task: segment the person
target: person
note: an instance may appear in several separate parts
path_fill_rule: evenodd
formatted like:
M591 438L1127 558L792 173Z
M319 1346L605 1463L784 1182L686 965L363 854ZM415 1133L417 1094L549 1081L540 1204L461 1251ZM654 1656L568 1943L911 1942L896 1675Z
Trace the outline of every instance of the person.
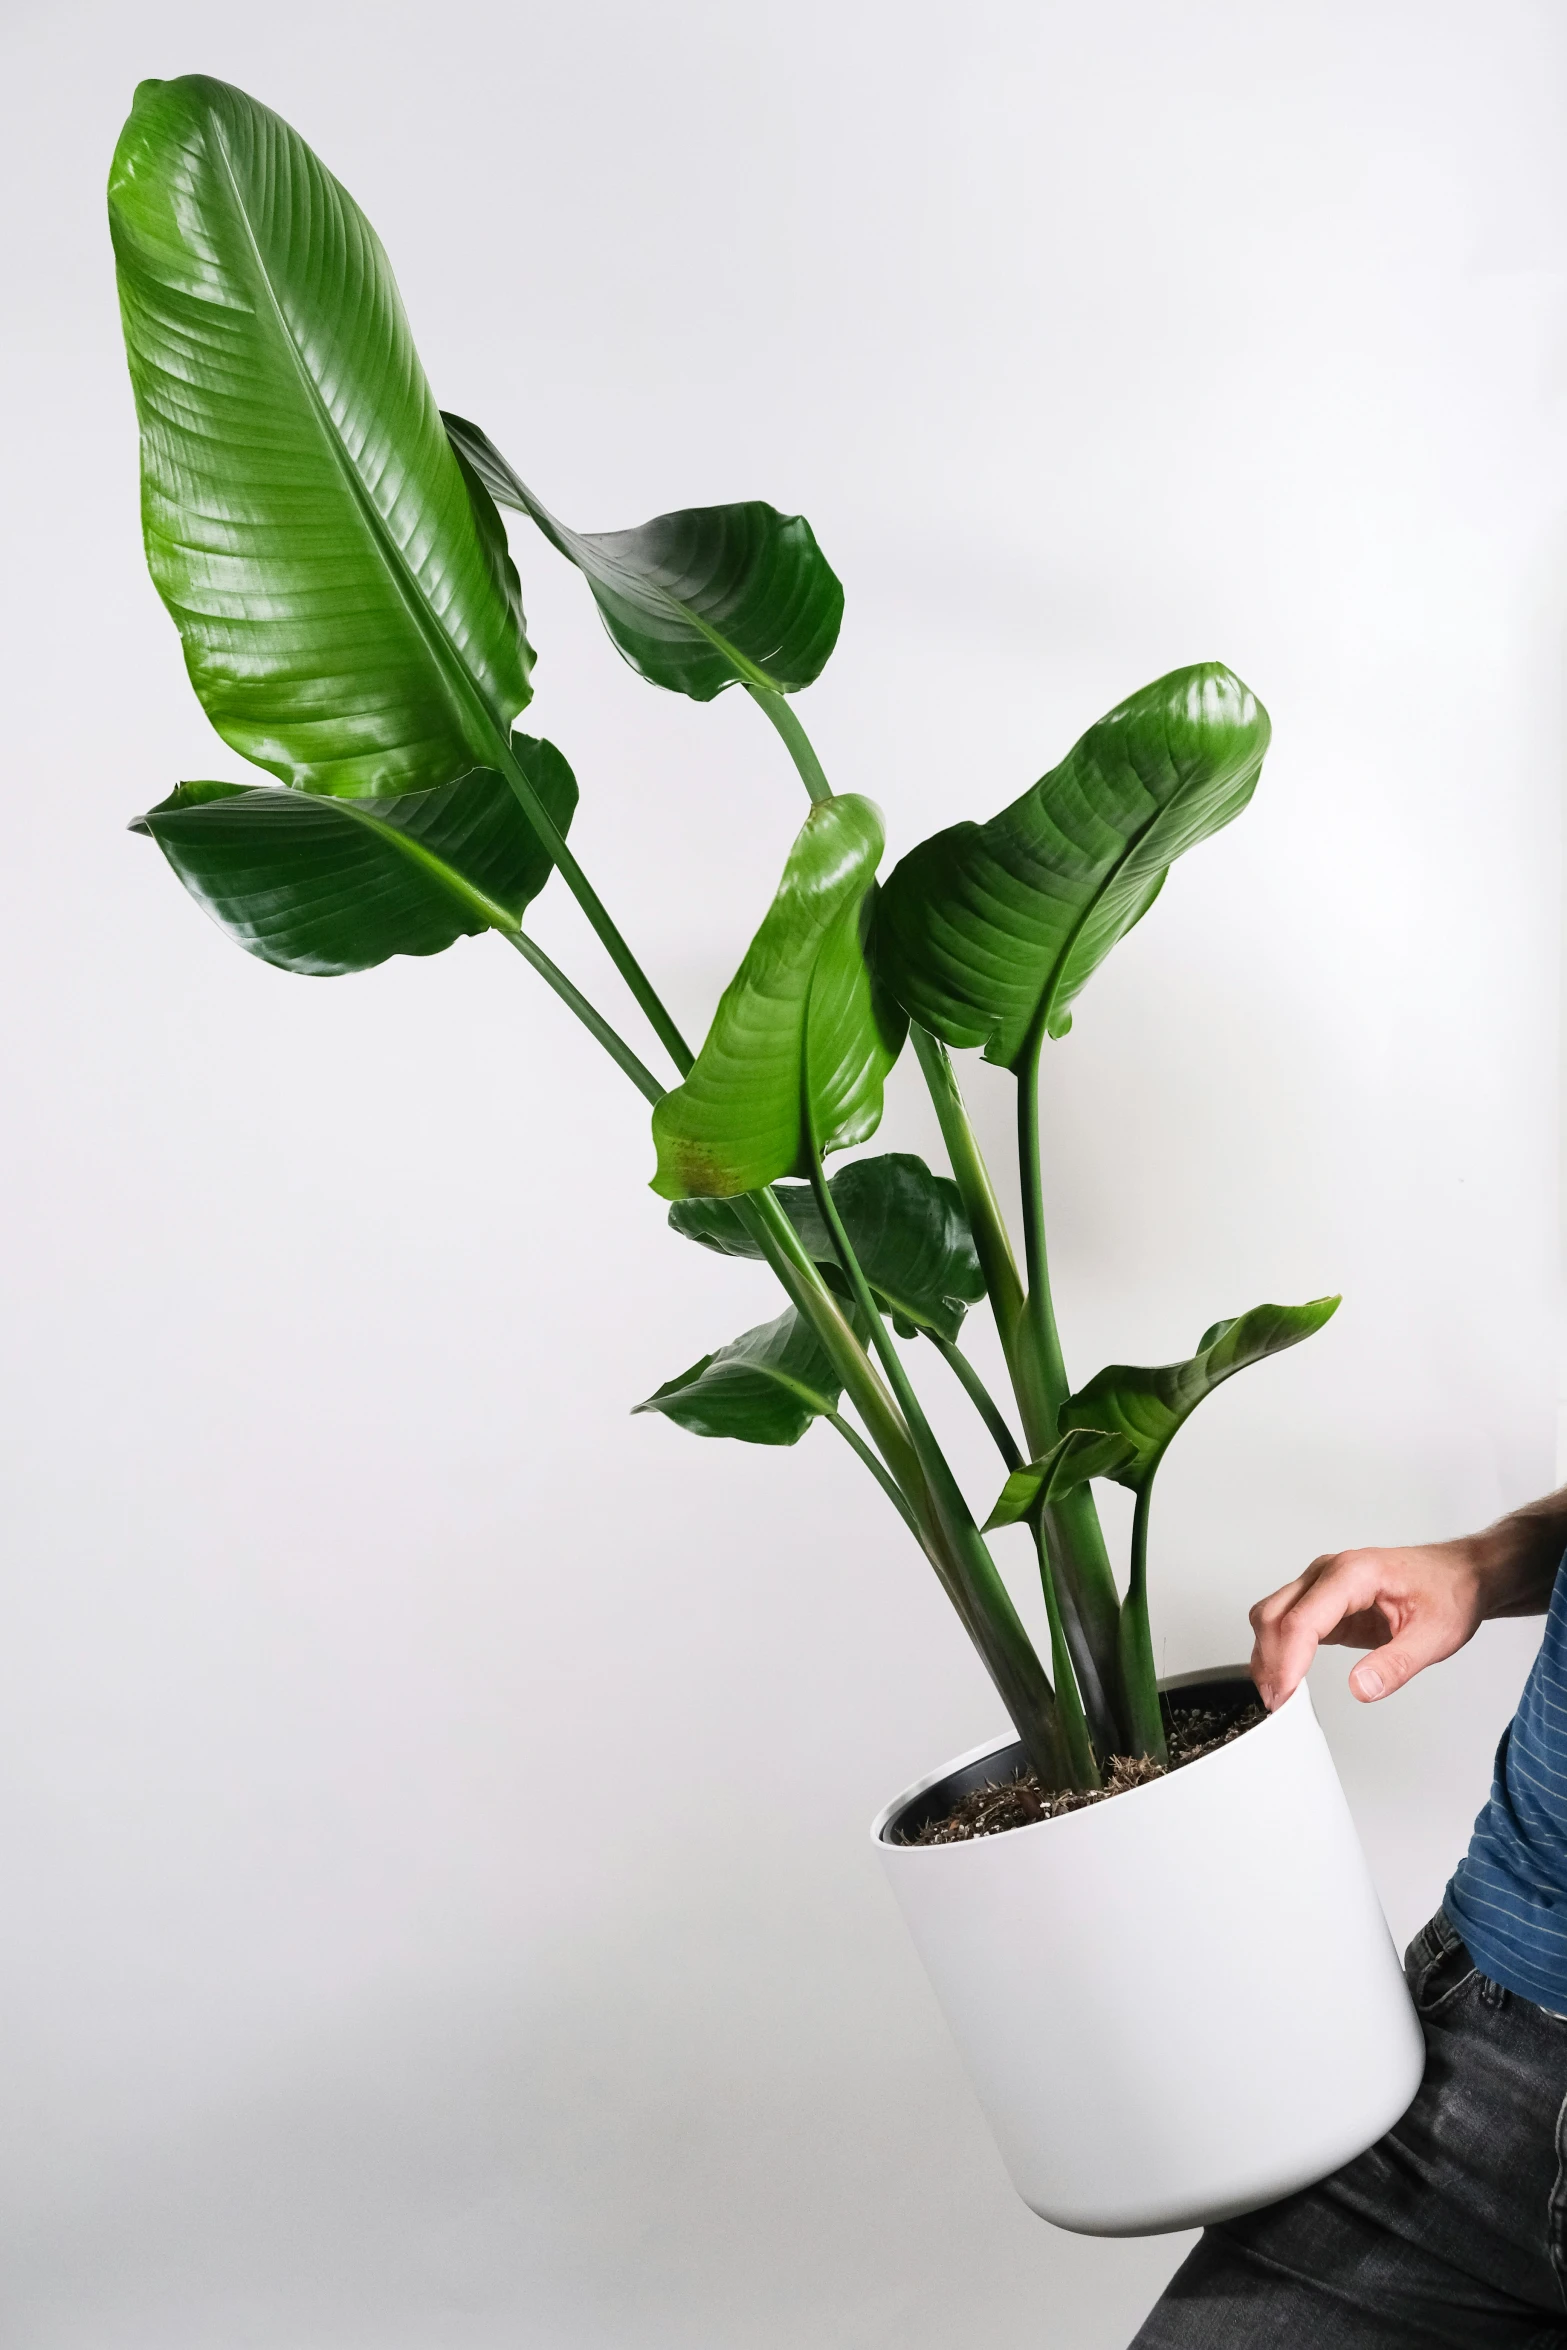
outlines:
M1403 1549L1359 1549L1325 1557L1252 1609L1254 1678L1266 1705L1277 1708L1297 1687L1321 1642L1369 1649L1348 1677L1356 1698L1377 1703L1461 1648L1489 1618L1545 1613L1545 1633L1516 1714L1498 1749L1492 1792L1437 1913L1411 1943L1404 1965L1427 2040L1427 2068L1414 2104L1382 2141L1328 2179L1267 2208L1207 2229L1134 2339L1137 2350L1487 2350L1567 2350L1567 1573L1567 1488L1468 1538Z

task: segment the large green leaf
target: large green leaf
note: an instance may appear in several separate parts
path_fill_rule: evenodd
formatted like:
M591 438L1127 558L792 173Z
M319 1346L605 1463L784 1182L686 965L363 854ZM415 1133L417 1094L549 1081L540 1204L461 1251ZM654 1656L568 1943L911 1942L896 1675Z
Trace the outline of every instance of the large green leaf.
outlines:
M453 443L496 500L529 516L553 546L584 573L612 640L631 666L653 682L705 702L735 681L791 693L815 681L833 650L841 622L844 594L805 520L757 501L671 512L634 529L607 533L576 533L551 515L478 426L450 413L444 418Z
M1042 1023L1050 1035L1065 1033L1072 1000L1114 945L1149 908L1175 858L1234 818L1251 797L1270 735L1268 716L1240 680L1220 664L1205 664L1172 673L1130 698L1089 730L1060 764L988 824L961 823L924 841L898 864L881 894L872 946L878 968L911 1016L952 1046L984 1045L986 1058L1016 1068Z
M831 1178L829 1186L847 1235L873 1293L904 1336L928 1328L951 1340L957 1338L968 1307L985 1295L984 1278L957 1186L912 1154L894 1153L853 1162ZM763 1250L732 1200L694 1197L671 1205L668 1223L678 1232L724 1255L759 1259ZM773 1190L804 1244L840 1294L848 1295L831 1237L809 1185L779 1183Z
M775 1321L750 1330L720 1351L706 1356L633 1409L637 1412L659 1412L696 1434L776 1445L794 1444L816 1418L836 1409L842 1387L808 1324L792 1307Z
M1060 1414L1062 1427L1106 1431L1126 1439L1131 1449L1125 1465L1102 1472L1137 1491L1151 1480L1171 1440L1192 1411L1221 1383L1236 1373L1308 1338L1330 1319L1341 1301L1336 1294L1295 1307L1263 1304L1234 1319L1219 1322L1205 1332L1192 1359L1154 1368L1109 1366L1068 1399Z
M881 1119L883 1081L901 1048L906 1024L872 979L862 947L884 835L878 810L866 799L844 794L813 806L792 848L774 901L720 1003L703 1047L686 1081L656 1104L652 1119L659 1161L652 1188L665 1199L736 1195L810 1168L803 1081L808 1066L812 1125L822 1151L868 1139Z
M1012 1471L983 1530L987 1532L1028 1518L1036 1508L1054 1503L1093 1477L1120 1477L1136 1457L1136 1449L1126 1437L1081 1426L1068 1430L1042 1458Z
M204 76L141 84L115 154L108 191L125 336L141 432L143 521L149 567L181 634L192 682L218 732L238 751L289 784L322 793L379 798L439 786L477 767L503 765L511 720L528 700L530 657L500 519L480 481L454 454L420 365L385 254L364 215L291 127L240 91Z
M281 968L308 975L338 975L370 968L395 954L428 955L490 927L514 931L553 867L505 780L482 769L434 790L374 800L321 797L283 788L185 782L131 828L153 837L182 882L215 922L248 951ZM512 748L561 832L567 831L578 795L570 767L552 744L516 736Z

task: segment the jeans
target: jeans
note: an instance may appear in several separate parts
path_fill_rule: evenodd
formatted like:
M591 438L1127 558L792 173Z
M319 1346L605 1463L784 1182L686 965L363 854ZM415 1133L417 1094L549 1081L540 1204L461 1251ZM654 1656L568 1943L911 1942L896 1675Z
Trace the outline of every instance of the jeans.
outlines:
M1207 2230L1135 2338L1135 2350L1369 2350L1567 2350L1567 2024L1481 1975L1445 1914L1440 1911L1411 1944L1404 1964L1426 2036L1428 2056L1422 2087L1409 2111L1378 2144L1328 2179L1281 2202Z

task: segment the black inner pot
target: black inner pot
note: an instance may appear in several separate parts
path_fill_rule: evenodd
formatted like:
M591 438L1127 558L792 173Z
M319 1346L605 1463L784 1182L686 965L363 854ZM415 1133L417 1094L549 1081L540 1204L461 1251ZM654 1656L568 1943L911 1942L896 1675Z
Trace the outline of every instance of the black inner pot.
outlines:
M1027 1768L1021 1742L1012 1742L934 1782L897 1811L884 1826L880 1839L893 1845L907 1842L925 1828L944 1819L961 1798L977 1788L1014 1778ZM1256 1690L1246 1666L1234 1666L1170 1677L1160 1683L1163 1710L1168 1724L1171 1706L1214 1709L1233 1719L1256 1701Z

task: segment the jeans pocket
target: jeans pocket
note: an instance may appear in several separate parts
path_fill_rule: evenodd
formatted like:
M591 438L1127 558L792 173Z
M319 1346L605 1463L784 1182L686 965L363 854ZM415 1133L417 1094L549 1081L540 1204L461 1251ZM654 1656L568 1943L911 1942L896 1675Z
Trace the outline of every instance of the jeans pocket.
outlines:
M1443 1911L1439 1910L1411 1941L1405 1957L1406 1978L1418 2013L1426 2017L1444 2007L1469 1985L1479 1980L1479 1969Z

